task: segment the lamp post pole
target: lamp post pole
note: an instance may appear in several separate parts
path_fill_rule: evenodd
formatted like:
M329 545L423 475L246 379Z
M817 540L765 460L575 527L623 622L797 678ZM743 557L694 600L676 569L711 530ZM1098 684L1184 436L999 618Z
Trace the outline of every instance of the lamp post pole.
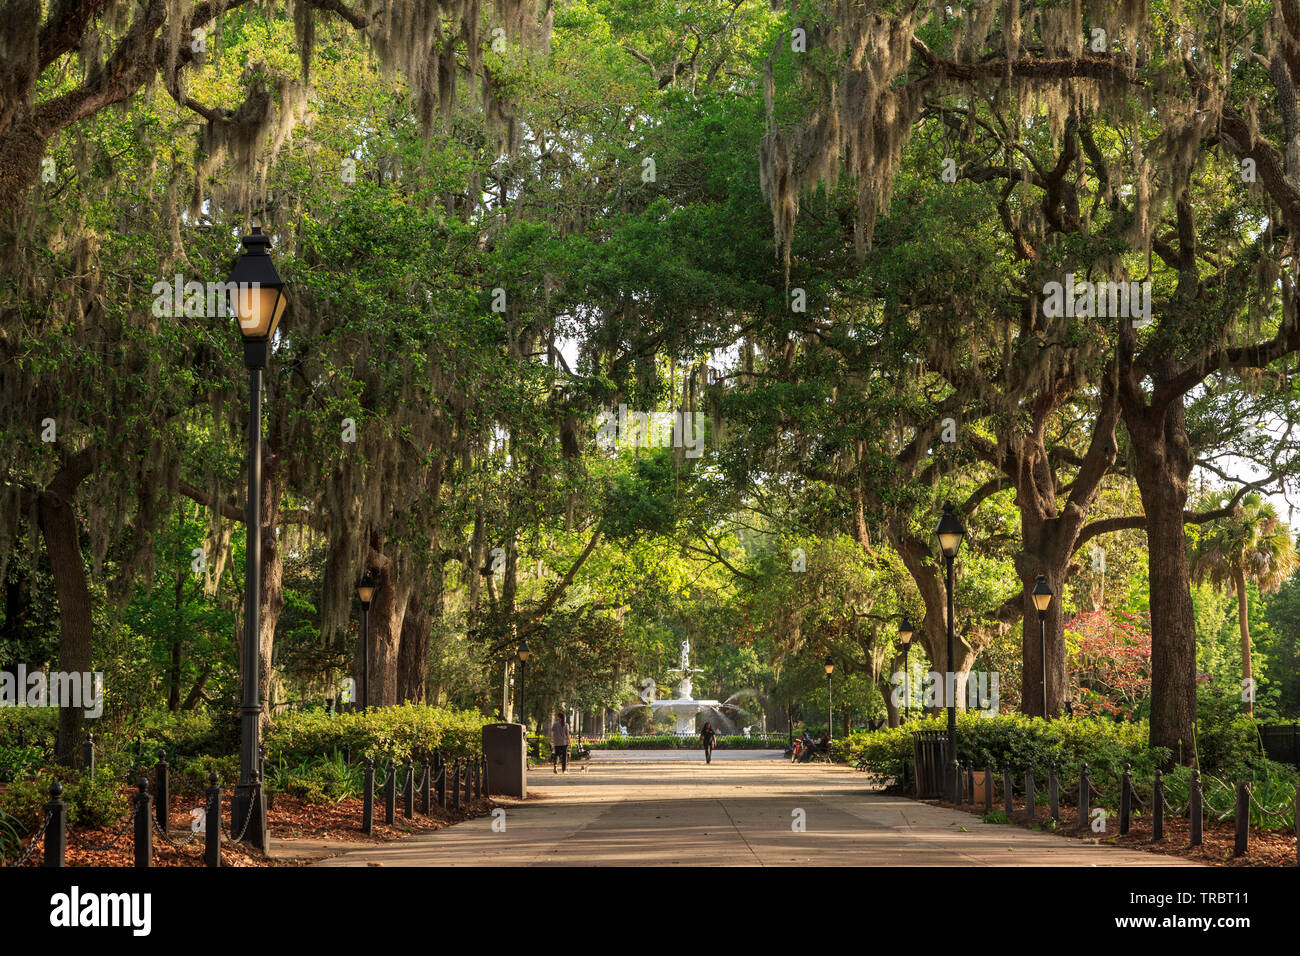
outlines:
M833 737L833 711L832 688L832 678L830 673L827 674L828 694L828 738Z
M1040 651L1042 703L1041 710L1043 719L1048 717L1047 679L1045 624L1048 609L1054 595L1049 586L1045 574L1039 574L1031 595L1037 611L1040 624Z
M945 503L943 513L935 533L939 540L946 564L947 614L947 665L945 677L945 694L947 706L948 748L947 763L951 763L957 760L956 710L956 678L954 641L955 637L954 580L954 564L965 530L956 516L951 503Z
M955 555L945 555L946 565L947 611L947 651L948 673L945 677L945 695L947 699L947 722L949 753L949 760L956 760L956 722L955 711L956 681L954 639L954 571Z
M1042 699L1041 703L1042 717L1046 720L1048 712L1048 705L1046 684L1047 680L1047 670L1045 654L1045 632L1046 610L1039 610L1038 614L1040 626L1040 652L1041 674L1041 691Z
M246 506L246 566L244 639L241 658L242 696L239 710L241 726L240 779L232 801L231 830L243 833L243 841L262 849L266 847L265 797L258 769L259 722L261 713L259 686L260 615L262 538L261 532L262 440L262 376L270 344L261 342L261 348L245 342L245 360L249 372L250 404L248 431L248 490Z
M286 304L284 285L269 256L270 238L254 226L250 234L241 240L244 249L227 280L230 308L239 322L244 348L244 363L249 372L250 398L248 433L248 492L246 504L246 567L244 640L241 657L240 754L240 776L232 801L231 827L242 841L264 850L267 845L265 796L260 775L259 754L261 705L259 679L261 571L262 421L263 373L269 362L270 344Z
M362 604L363 665L363 712L368 711L369 705L369 673L370 669L368 647L368 602Z
M833 710L832 687L832 677L834 666L834 662L829 653L824 662L824 666L827 677L828 693L828 731L827 736L828 740L833 738Z

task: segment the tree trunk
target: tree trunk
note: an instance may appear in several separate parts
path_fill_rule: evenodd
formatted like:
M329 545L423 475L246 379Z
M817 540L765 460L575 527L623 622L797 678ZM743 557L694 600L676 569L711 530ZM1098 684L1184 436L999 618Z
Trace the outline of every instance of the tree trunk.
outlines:
M1234 580L1238 597L1239 624L1241 643L1244 709L1245 716L1253 717L1253 692L1247 697L1245 691L1253 679L1251 642L1248 617L1248 603L1247 586L1244 569L1234 567Z
M411 589L409 584L398 579L393 560L383 552L384 540L382 533L372 529L367 564L376 588L368 614L368 638L370 662L370 707L392 706L399 702L398 662L404 616ZM359 688L363 683L361 676L361 647L359 643L354 661L355 678Z
M60 619L59 668L66 673L88 673L92 665L92 606L84 560L80 549L79 532L75 508L75 493L92 469L89 454L83 451L64 463L38 501L39 520L55 586ZM64 707L59 710L59 744L55 759L67 766L77 766L84 732L84 709L79 707Z
M425 688L427 661L430 638L430 617L418 595L413 592L408 599L405 613L402 620L397 667L397 683L398 701L424 702Z
M1193 763L1196 713L1196 635L1183 518L1193 457L1185 430L1182 397L1175 399L1164 414L1148 409L1126 409L1125 420L1131 436L1136 465L1136 477L1147 521L1147 536L1152 640L1150 745L1170 748L1174 762Z

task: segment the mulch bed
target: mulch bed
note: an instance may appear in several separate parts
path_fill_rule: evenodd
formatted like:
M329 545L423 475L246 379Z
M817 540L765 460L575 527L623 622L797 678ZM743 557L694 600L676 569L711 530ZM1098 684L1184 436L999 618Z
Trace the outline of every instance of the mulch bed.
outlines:
M385 844L413 834L435 831L471 818L490 814L495 805L489 798L465 802L459 811L438 808L435 800L427 817L416 811L411 820L403 818L400 798L394 826L385 825L383 798L376 800L374 825L370 837L361 832L362 800L352 798L333 805L312 804L291 795L277 794L267 815L272 838L314 840L325 842ZM111 847L99 848L117 834L123 820L110 827L69 829L65 864L70 867L134 867L133 827L128 827ZM201 833L183 848L172 847L154 831L152 866L204 866L204 839ZM234 867L301 866L311 861L279 857L272 860L254 848L224 840L221 849L221 865ZM173 795L168 826L170 838L179 843L191 836L191 810L203 804L202 796ZM44 847L37 849L23 866L41 866ZM230 792L223 796L223 817L229 826ZM25 836L23 846L29 846L34 832ZM127 786L124 790L132 795L136 788Z
M1088 842L1119 846L1158 854L1178 856L1206 864L1224 866L1297 867L1297 838L1287 831L1250 828L1247 853L1240 857L1233 857L1235 842L1235 824L1231 822L1213 822L1207 816L1202 830L1203 842L1199 847L1190 847L1190 823L1187 817L1165 815L1163 839L1158 843L1152 843L1152 819L1146 812L1134 813L1131 819L1129 832L1122 836L1118 833L1119 817L1117 812L1108 814L1105 833L1094 833L1088 825L1080 828L1076 806L1060 806L1060 824L1053 832ZM1029 824L1024 797L1016 796L1013 800L1012 824L1023 827ZM983 816L983 801L978 801L974 810L968 803L958 806L946 801L927 800L921 802ZM1037 824L1040 830L1049 819L1048 807L1041 803L1037 808ZM1003 801L994 800L994 811L1005 811Z

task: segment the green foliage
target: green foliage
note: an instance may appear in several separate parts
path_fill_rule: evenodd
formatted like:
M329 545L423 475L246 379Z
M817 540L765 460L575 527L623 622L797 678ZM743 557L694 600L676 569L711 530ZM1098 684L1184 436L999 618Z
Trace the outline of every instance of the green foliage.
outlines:
M220 756L201 754L180 761L171 770L171 776L173 792L191 795L201 795L210 785L210 775L215 772L218 776L218 784L228 790L238 781L239 769L239 755Z
M0 707L0 746L18 747L20 732L26 745L48 749L53 749L57 720L57 712L51 708Z
M277 714L268 724L264 737L268 765L297 764L310 758L328 757L349 747L354 758L367 757L378 760L392 757L401 762L407 759L421 760L439 750L449 759L473 756L481 753L481 727L492 720L474 711L449 709L410 703L396 706L334 716L321 709Z
M93 775L84 773L78 774L77 779L64 789L63 798L68 805L68 823L88 827L119 825L129 810L130 803L122 785L122 778L108 766L97 766Z
M266 768L266 785L270 793L286 793L316 804L335 804L345 799L362 797L364 793L364 769L357 763L348 764L344 761L342 752L336 751L329 755L312 757L291 765L282 759L275 765L268 764ZM387 764L376 768L377 786L380 775L387 772ZM399 785L401 779L399 766Z
M1077 774L1081 763L1086 762L1094 780L1116 780L1127 762L1131 764L1135 777L1148 777L1170 756L1165 749L1147 747L1148 729L1144 722L1119 722L1088 718L1063 718L1046 722L1017 714L986 717L970 713L958 717L958 758L980 770L990 760L996 772L1009 764L1018 775L1032 761L1037 779L1046 780L1047 769L1054 762L1063 778ZM927 718L911 721L900 727L855 733L833 744L833 757L879 776L891 784L900 782L914 758L912 732L922 730L945 730L945 718Z

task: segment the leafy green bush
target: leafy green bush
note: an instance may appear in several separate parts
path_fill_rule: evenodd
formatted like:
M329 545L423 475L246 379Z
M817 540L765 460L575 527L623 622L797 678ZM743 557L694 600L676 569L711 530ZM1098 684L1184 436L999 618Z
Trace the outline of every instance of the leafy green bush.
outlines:
M311 803L334 804L349 798L360 798L363 794L364 780L362 767L357 763L346 764L340 751L331 755L309 758L295 765L290 765L283 761L273 766L268 764L266 768L266 783L269 793L281 792L299 797ZM376 767L376 789L381 785L381 777L387 773L387 763ZM404 771L399 764L397 781L400 787Z
M219 785L228 790L237 783L239 774L239 756L220 757L209 755L200 755L184 760L171 769L172 792L193 796L202 795L210 785L210 775L217 772Z
M1027 763L1034 764L1036 777L1045 783L1048 767L1055 763L1063 780L1077 776L1081 764L1086 761L1094 781L1117 780L1126 762L1131 764L1135 779L1146 779L1170 756L1166 749L1148 747L1148 726L1143 722L1118 722L1097 718L1061 718L1047 722L1015 713L990 717L970 713L958 715L958 758L981 770L989 760L997 772L1009 764L1019 777ZM904 726L855 733L833 743L832 757L883 777L889 785L903 780L914 759L913 731L946 729L946 718L925 718L909 721Z
M34 833L39 827L44 818L44 805L48 800L48 783L43 785L37 781L19 780L10 785L6 791L0 793L0 816L5 817L20 835Z
M410 703L397 706L334 716L322 709L278 714L269 722L264 737L268 766L282 762L297 764L309 758L330 756L336 751L350 750L354 759L362 757L385 760L391 756L401 762L409 758L419 761L439 750L448 758L477 756L481 751L481 728L491 721L476 711L441 708Z
M98 766L93 774L79 773L74 781L65 786L62 798L68 805L67 813L69 827L74 824L89 827L96 827L120 824L124 820L129 808L129 801L122 789L120 777L108 766Z
M43 748L35 746L20 747L16 746L0 746L0 783L7 783L33 772L43 766L46 761L46 753Z
M20 733L26 745L52 751L57 727L57 710L52 708L0 707L0 747L19 747Z

